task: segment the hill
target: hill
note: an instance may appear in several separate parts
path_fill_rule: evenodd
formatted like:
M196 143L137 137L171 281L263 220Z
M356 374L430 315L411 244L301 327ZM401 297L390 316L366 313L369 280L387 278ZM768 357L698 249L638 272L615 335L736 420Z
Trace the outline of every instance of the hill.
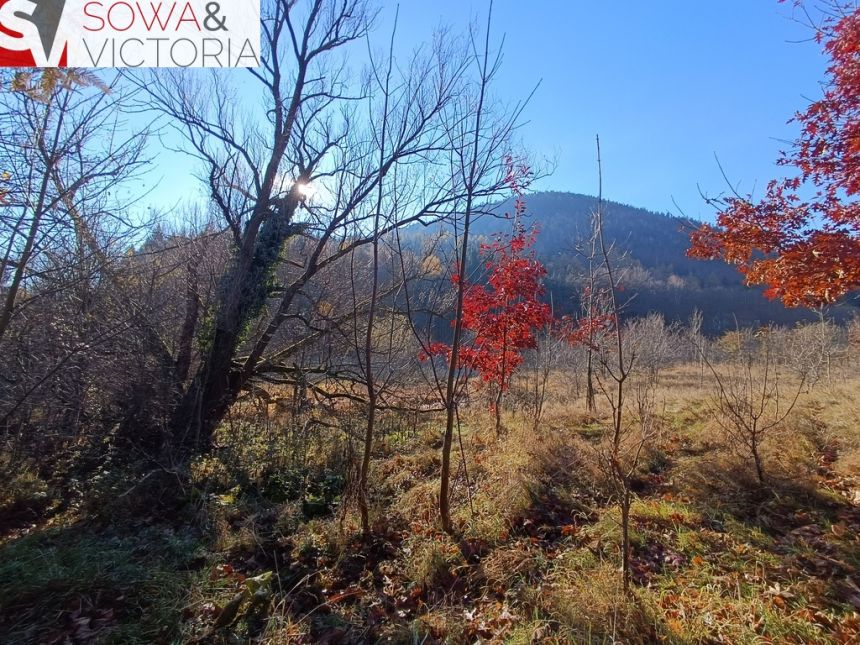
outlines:
M817 314L804 309L789 309L762 296L763 289L746 287L736 268L720 262L706 262L686 257L690 231L698 225L697 221L609 201L604 201L604 221L606 240L613 244L619 263L625 267L626 294L630 296L626 309L627 316L639 316L653 311L661 313L670 321L686 321L695 309L702 311L707 332L715 333L739 326L756 326L771 323L787 325L815 318ZM578 307L576 296L584 269L583 245L589 238L590 216L597 204L596 197L562 192L541 192L527 196L528 220L540 228L535 248L549 273L547 284L557 310L572 311ZM476 220L473 229L478 240L509 228L508 220L484 216ZM837 320L845 319L858 310L850 300L827 312ZM495 209L498 214L513 212L513 204L505 201Z

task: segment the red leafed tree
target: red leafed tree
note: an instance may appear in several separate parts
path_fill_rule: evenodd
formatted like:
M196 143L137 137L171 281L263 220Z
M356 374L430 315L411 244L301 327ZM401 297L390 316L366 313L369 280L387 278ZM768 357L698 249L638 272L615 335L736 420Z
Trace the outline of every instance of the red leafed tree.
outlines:
M523 351L536 347L536 332L551 322L550 306L539 301L544 292L542 280L546 273L544 266L537 260L532 249L536 234L534 230L526 231L516 219L513 235L499 236L492 243L481 245L480 252L488 272L487 283L468 285L464 296L462 326L473 334L472 342L462 345L460 352L460 361L463 366L477 372L484 382L492 383L495 388L494 406L497 432L501 431L501 406L504 393L508 388L512 374L523 361ZM447 355L450 349L447 345L437 343L430 346L429 350L434 353ZM522 214L522 203L517 201L518 216ZM462 277L455 274L452 279L456 285Z
M860 287L860 9L855 2L832 0L815 36L830 59L823 96L793 118L801 127L801 133L790 150L781 154L777 163L792 170L787 177L769 182L764 198L758 201L738 196L720 201L716 227L704 225L692 234L689 256L707 259L723 259L739 266L749 284L767 285L767 297L780 298L787 306L816 306L833 302L848 292Z
M595 312L592 317L573 318L568 316L563 317L556 331L559 336L571 345L583 345L599 352L607 339L613 332L616 324L615 315L610 312ZM588 297L587 291L584 297Z

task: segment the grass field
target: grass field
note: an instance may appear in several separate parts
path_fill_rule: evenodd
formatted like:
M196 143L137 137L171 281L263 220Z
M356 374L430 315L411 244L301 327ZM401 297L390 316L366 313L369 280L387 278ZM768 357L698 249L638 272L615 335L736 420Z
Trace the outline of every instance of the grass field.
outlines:
M663 372L656 395L659 423L634 478L636 497L632 507L632 592L625 597L620 588L619 514L597 453L608 408L590 417L566 377L554 373L544 418L536 431L525 411L505 415L506 434L496 439L490 414L478 402L463 416L454 493L456 539L439 532L436 511L440 438L437 418L390 418L376 446L372 476L373 536L363 540L349 502L350 447L341 429L322 427L300 433L276 410L240 406L220 431L217 450L192 464L190 480L161 471L104 468L98 481L81 484L81 490L21 473L2 496L0 552L0 643L442 643L502 642L511 643L860 643L860 381L847 372L803 391L793 412L762 444L769 484L759 487L750 460L723 440L712 402L712 378L693 365Z

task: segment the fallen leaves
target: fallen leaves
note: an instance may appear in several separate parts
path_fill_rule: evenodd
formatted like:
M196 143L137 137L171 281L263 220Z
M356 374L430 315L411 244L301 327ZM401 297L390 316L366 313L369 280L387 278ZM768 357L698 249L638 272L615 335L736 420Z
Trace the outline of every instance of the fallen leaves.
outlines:
M104 609L79 607L75 610L66 614L62 621L65 625L49 639L45 641L48 645L91 645L101 640L117 627L118 623L113 609L109 608Z

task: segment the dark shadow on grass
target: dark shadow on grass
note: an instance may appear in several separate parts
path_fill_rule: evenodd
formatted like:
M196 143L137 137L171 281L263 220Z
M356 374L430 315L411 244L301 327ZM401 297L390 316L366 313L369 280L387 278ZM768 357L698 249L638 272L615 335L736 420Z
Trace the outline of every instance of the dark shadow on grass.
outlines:
M727 469L725 463L718 465L702 462L700 476L702 482L711 481L712 485L701 490L694 503L717 531L728 517L747 527L758 530L769 540L763 547L781 562L781 570L770 574L774 581L789 582L799 573L825 584L824 602L835 610L845 611L860 610L860 595L854 585L860 583L860 543L852 537L860 533L860 509L838 494L821 488L817 477L810 473L801 473L794 477L769 477L766 484L761 486L751 470L740 465Z
M0 643L43 643L84 642L97 636L110 642L133 643L154 643L177 633L187 586L187 572L201 562L199 536L192 530L181 531L157 526L142 526L108 530L81 523L60 528L49 528L0 544Z

